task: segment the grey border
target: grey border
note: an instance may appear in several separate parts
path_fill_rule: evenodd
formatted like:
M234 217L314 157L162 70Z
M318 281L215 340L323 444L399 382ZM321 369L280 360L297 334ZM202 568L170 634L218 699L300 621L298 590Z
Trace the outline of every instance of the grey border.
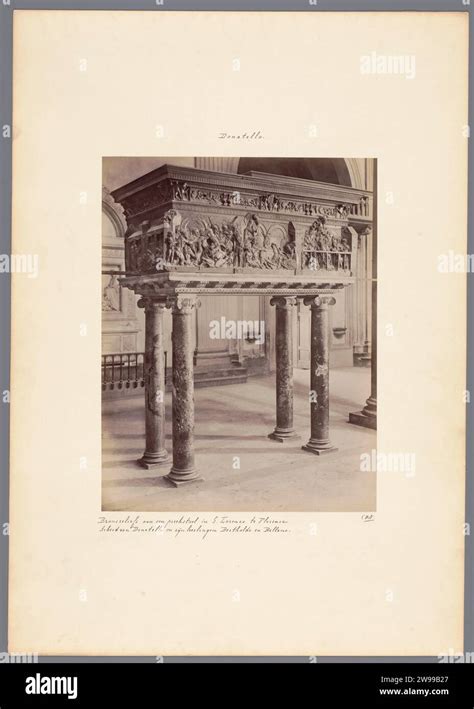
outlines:
M154 0L99 0L87 1L53 0L47 3L36 0L10 0L11 5L5 5L0 1L0 126L12 124L12 37L13 11L23 9L46 10L119 10L161 12L173 10L230 11L292 11L296 12L379 11L469 12L470 6L463 5L461 0L319 0L316 6L309 6L309 0L189 0L166 0L159 7ZM7 652L8 536L1 534L4 522L8 522L9 473L9 424L8 405L0 402L0 652ZM11 253L11 139L2 138L0 150L0 170L2 189L0 193L0 253ZM10 376L10 311L11 303L10 275L2 274L0 281L0 393L9 388ZM466 539L465 572L465 652L474 652L474 556L470 534ZM243 657L165 656L164 663L309 663L309 656L282 657ZM322 657L318 656L317 663L437 663L437 656ZM39 663L107 663L157 663L156 656L136 657L40 656ZM474 320L471 315L474 299L473 277L468 278L468 330L467 389L474 394ZM474 530L474 487L473 482L474 458L474 444L472 436L467 435L467 458L466 520ZM474 254L474 175L472 140L469 145L468 238L468 253ZM469 60L469 123L473 114L474 76L473 50L474 32L470 21L469 34L470 55ZM474 431L474 401L466 407L467 432Z

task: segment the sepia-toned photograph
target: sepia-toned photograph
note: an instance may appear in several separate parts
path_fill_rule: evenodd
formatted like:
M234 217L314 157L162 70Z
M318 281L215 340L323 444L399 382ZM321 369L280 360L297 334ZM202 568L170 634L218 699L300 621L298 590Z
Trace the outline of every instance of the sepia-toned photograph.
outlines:
M376 160L369 158L203 158L107 157L103 159L102 234L102 511L115 511L375 511L376 507L376 202Z
M349 699L362 695L358 666L394 660L393 672L373 670L369 696L446 690L445 682L416 686L417 673L407 671L401 684L400 663L441 663L425 677L444 677L448 663L470 662L470 534L469 483L472 477L472 376L466 374L472 242L468 242L469 10L430 11L410 1L405 11L340 10L316 4L276 11L173 10L174 4L97 11L88 10L26 10L11 2L0 15L12 19L12 119L6 108L4 154L11 164L10 244L5 244L0 262L11 303L11 348L3 393L4 409L9 411L2 539L8 563L8 633L3 646L12 657L41 663L14 706L49 689L44 662L65 666L63 659L126 666L184 663L303 663L329 667L358 665L347 682L334 675L327 689ZM100 682L110 700L141 689L145 678L117 682L115 675ZM63 689L89 707L83 674ZM456 679L449 698L460 704Z

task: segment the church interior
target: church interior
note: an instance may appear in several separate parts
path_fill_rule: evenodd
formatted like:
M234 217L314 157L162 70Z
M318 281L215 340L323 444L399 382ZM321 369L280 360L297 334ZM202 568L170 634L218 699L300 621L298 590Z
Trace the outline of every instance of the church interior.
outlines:
M374 511L376 502L375 473L360 470L360 456L376 448L376 215L374 204L377 165L373 159L313 158L116 158L103 159L102 238L102 507L103 511L232 510L303 511ZM161 448L169 453L160 465L140 465L140 460L159 461L148 455L150 422L144 403L149 392L147 342L147 297L142 275L127 283L132 268L137 269L136 245L144 232L152 233L156 194L170 184L171 209L159 220L154 243L159 241L161 224L172 224L163 237L163 256L176 270L176 294L184 281L198 296L189 318L193 410L192 455L200 474L187 475L195 484L171 485L168 476L173 446L177 447L175 404L179 396L174 380L173 327L177 330L172 307L160 307L160 354L163 358L163 396L160 404ZM325 455L309 455L303 444L318 430L318 405L311 403L312 377L322 350L312 343L323 322L328 370L319 401L327 394L326 416L331 442ZM226 249L211 232L219 214L233 216L222 223L225 234L242 222L242 240L262 241L258 248ZM331 302L322 315L315 313L314 297ZM245 324L216 336L216 328L231 323ZM219 278L197 284L196 276L215 272ZM208 236L199 238L197 224L207 224ZM287 421L288 386L291 390L291 423ZM159 298L170 297L165 287Z

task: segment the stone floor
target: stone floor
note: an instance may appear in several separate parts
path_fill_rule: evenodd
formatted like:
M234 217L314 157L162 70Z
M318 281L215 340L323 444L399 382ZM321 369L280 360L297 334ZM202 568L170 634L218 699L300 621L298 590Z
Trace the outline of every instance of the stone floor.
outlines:
M330 377L331 407L330 423L332 442L339 450L321 457L302 451L301 446L309 437L309 370L295 370L295 427L302 439L283 444L269 440L266 435L274 429L275 403L274 376L253 378L243 384L197 389L195 393L195 442L196 464L205 480L175 489L164 478L170 466L152 470L141 469L135 462L144 451L144 413L142 396L105 401L103 405L103 443L102 452L103 482L102 510L110 511L375 511L376 487L375 474L359 471L360 454L376 448L376 432L347 423L348 413L360 409L370 391L370 369L362 368L332 369ZM171 424L167 421L167 448L171 451ZM236 455L240 460L240 470L234 467ZM167 414L171 411L171 401L166 398Z

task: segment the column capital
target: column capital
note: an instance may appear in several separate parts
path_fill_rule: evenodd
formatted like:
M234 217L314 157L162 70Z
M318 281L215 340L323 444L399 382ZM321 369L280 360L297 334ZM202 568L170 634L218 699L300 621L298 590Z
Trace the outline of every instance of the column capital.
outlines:
M274 305L278 307L288 307L293 306L297 304L297 298L294 296L287 296L284 295L280 296L273 296L270 300L270 305Z
M200 302L195 294L175 294L166 298L166 307L170 308L173 313L189 314L196 308L200 307Z
M314 295L305 297L303 301L305 305L309 305L313 308L320 309L327 309L328 305L333 305L336 303L336 299L332 296L328 295Z
M145 309L145 311L159 308L163 308L167 307L167 302L166 298L162 296L158 297L154 296L141 296L136 305L140 308Z
M360 238L369 236L372 232L373 229L372 224L362 223L358 224L351 224L349 228L352 228L357 234Z

